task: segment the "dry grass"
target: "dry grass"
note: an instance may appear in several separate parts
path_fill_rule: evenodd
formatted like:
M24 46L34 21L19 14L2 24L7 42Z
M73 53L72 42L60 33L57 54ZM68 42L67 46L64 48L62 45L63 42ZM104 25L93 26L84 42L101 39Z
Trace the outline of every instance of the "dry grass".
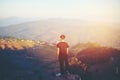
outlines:
M14 49L21 50L27 48L31 48L35 46L35 42L31 41L26 41L28 40L24 41L19 40L17 41L13 41L1 40L0 43L0 47L2 50L7 49L16 50Z

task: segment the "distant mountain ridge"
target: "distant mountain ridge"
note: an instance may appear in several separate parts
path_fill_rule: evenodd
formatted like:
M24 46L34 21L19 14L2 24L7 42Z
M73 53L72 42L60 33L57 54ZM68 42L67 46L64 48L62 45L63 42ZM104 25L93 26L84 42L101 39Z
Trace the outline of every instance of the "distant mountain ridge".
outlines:
M38 20L39 19L28 18L24 18L13 16L6 18L1 18L0 21L0 27L4 27L12 25L19 24L32 21Z
M59 40L59 35L61 34L65 34L67 38L66 39L69 43L70 44L75 44L79 42L93 42L100 43L100 44L109 46L116 47L120 48L120 44L119 46L120 40L120 27L116 27L112 26L110 27L103 25L93 25L92 21L91 23L83 20L71 19L62 19L57 18L55 19L51 19L41 20L29 22L22 23L20 24L11 25L7 27L4 27L0 28L0 35L5 36L12 36L20 38L34 39L40 40L38 39L45 41L51 42L55 42Z

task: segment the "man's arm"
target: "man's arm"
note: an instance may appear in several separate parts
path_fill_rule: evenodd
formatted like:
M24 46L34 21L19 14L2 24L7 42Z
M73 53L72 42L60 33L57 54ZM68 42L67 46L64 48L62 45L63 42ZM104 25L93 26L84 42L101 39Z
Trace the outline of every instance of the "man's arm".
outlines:
M59 56L59 50L61 49L57 48L57 53Z

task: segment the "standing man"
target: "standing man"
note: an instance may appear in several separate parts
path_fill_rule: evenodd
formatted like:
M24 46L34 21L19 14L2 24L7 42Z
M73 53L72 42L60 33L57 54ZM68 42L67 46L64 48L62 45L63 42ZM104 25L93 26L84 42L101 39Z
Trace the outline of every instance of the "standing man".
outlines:
M69 47L68 43L64 41L65 39L65 35L61 35L60 37L60 41L57 45L57 52L60 66L60 73L61 71L60 76L62 74L63 75L67 73L69 65L68 62L68 47Z

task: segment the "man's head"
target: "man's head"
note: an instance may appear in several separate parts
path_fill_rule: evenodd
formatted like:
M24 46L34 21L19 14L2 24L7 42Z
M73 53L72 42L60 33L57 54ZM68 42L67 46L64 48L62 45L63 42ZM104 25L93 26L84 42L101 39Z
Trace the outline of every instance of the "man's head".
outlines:
M63 41L65 39L65 35L61 35L60 37Z

